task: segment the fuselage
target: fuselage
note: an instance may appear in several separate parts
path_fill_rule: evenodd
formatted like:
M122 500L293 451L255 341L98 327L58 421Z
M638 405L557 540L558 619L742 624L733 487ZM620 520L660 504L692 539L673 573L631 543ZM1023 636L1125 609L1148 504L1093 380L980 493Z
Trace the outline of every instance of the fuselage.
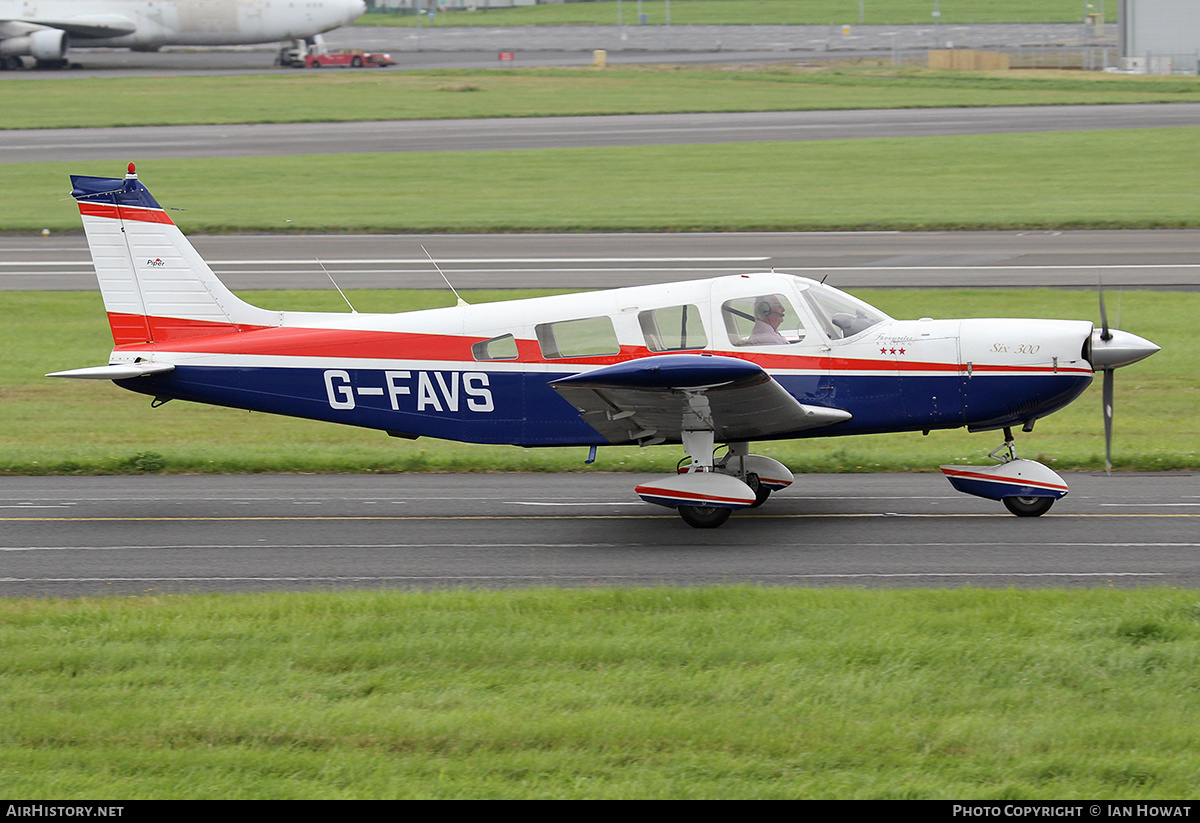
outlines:
M126 47L138 49L152 49L167 45L233 45L263 43L309 37L350 23L365 11L363 0L0 0L0 21L30 21L52 26L59 20L68 32L70 44L77 47ZM125 20L135 30L129 33L113 36L99 29L91 33L71 26L71 20L82 25L90 19L115 24ZM17 36L21 22L0 23L0 36Z
M847 410L850 420L821 428L775 434L772 438L827 436L963 427L991 429L1028 423L1068 404L1088 386L1094 373L1083 355L1093 330L1091 322L1032 320L895 320L844 293L803 278L769 273L395 314L279 313L279 323L218 335L204 322L172 321L150 331L156 342L120 345L112 352L112 364L142 359L173 363L173 373L120 381L127 388L163 398L172 397L361 426L404 435L529 446L610 444L548 385L554 380L623 362L665 354L713 354L755 362L802 404ZM755 310L767 310L766 297L788 315L771 340L756 339Z

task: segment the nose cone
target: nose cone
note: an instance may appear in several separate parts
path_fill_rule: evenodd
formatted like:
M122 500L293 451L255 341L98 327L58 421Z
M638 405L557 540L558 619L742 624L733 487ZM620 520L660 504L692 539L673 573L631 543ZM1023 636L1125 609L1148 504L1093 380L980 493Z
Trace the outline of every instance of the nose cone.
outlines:
M1103 338L1104 334L1103 330L1094 330L1091 339L1091 350L1089 359L1095 371L1124 367L1146 358L1161 350L1159 346L1139 336L1119 330L1109 330L1107 340Z

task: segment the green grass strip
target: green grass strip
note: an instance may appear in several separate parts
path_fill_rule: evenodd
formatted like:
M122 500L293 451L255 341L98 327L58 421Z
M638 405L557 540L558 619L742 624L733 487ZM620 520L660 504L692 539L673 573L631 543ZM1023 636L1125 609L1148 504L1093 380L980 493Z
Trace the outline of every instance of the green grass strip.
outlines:
M0 712L0 785L6 798L70 800L166 798L906 798L1024 800L1196 798L1200 761L1200 597L1188 590L884 590L697 588L276 594L0 601Z
M5 293L5 323L0 326L0 475L184 472L302 472L671 471L682 454L680 447L603 447L594 468L585 467L586 448L536 449L461 444L427 439L404 441L373 431L174 401L154 411L148 399L104 382L57 380L42 377L46 372L105 363L112 344L98 292ZM1114 462L1122 470L1200 469L1200 356L1194 344L1194 318L1200 316L1200 293L1109 292L1109 319L1163 346L1160 354L1116 374ZM940 463L982 463L1001 440L997 433L969 434L963 429L931 433L809 439L755 444L755 451L778 459L797 472L933 471ZM854 290L856 294L896 317L1040 317L1097 320L1097 299L1093 291L1026 290ZM1066 410L1038 422L1035 432L1018 436L1020 454L1062 470L1103 468L1104 454L1099 380ZM453 304L446 292L372 291L350 291L350 301L363 311L402 311ZM248 292L241 296L269 309L345 310L333 288L323 292ZM545 292L467 293L471 303L531 296Z
M20 77L0 85L0 103L6 129L155 125L381 120L695 112L850 109L1195 101L1200 99L1200 79L1193 77L1136 76L1054 71L957 72L885 66L860 68L777 66L616 66L601 70L590 68L343 72L187 77L65 77L54 74Z
M187 231L615 231L1054 228L1179 228L1200 226L1200 167L1192 161L1200 128L676 146L162 160L139 162L139 173L163 205L183 209L173 217ZM125 170L121 162L0 164L8 189L23 192L21 209L5 217L9 230L78 230L78 212L67 194L69 173L118 176Z

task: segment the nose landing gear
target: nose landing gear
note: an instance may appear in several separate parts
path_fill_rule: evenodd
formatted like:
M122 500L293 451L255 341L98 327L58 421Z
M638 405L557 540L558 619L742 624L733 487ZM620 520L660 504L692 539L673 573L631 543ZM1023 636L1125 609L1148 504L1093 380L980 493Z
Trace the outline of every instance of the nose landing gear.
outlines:
M1000 462L997 466L940 466L941 470L955 489L964 493L1001 501L1010 512L1019 517L1035 517L1046 513L1055 501L1068 493L1068 486L1059 475L1041 463L1017 457L1011 429L1004 428L1005 442L988 456Z

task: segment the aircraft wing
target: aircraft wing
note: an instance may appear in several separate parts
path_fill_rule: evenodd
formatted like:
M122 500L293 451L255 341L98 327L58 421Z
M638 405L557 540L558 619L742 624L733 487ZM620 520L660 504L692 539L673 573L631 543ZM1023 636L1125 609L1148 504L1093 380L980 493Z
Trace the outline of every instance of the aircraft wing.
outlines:
M694 354L653 356L601 368L551 382L550 386L581 412L582 419L613 443L679 441L683 431L713 431L717 441L737 441L830 425L850 419L852 414L840 409L801 404L756 364L736 358Z
M119 15L101 14L97 15L76 15L60 18L45 18L23 17L0 18L0 23L8 22L42 26L62 30L71 36L83 39L116 37L134 33L137 29L136 24L127 18Z

